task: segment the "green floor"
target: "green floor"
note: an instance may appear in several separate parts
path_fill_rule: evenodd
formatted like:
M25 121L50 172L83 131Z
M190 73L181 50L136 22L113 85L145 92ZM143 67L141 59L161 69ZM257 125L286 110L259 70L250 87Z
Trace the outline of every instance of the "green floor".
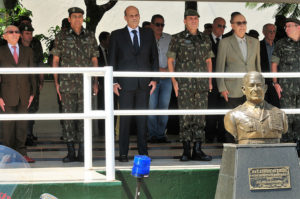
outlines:
M179 169L177 170L152 170L149 177L144 179L142 183L141 190L141 199L197 199L214 199L217 184L219 169ZM136 183L136 179L131 175L131 171L117 170L116 173L116 178L122 182L122 199L133 199L135 195Z
M43 193L49 193L55 196L59 199L130 199L135 198L136 178L133 177L130 170L116 170L116 177L117 181L113 182L93 183L52 183L25 185L1 185L1 190L7 190L5 193L13 199L39 199ZM149 177L143 179L141 187L141 199L214 199L219 171L219 169L177 169L175 170L151 170Z

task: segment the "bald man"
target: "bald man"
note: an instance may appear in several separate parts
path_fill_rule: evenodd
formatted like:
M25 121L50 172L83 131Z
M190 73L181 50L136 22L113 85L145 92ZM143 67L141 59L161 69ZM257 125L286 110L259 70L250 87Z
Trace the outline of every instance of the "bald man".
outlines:
M108 58L109 65L113 66L114 71L158 71L159 66L158 61L158 54L155 37L153 31L150 29L145 28L143 29L139 27L140 17L139 11L135 6L130 6L125 9L124 18L127 23L126 27L116 30L111 33L109 49L109 60ZM114 78L114 93L119 96L119 101L120 109L148 109L149 95L152 94L156 87L156 81L150 77L144 78L137 77L131 78L123 77L125 78ZM129 138L131 116L122 116L120 120L119 151L120 155L119 162L128 162ZM147 120L147 116L136 116L136 122L138 141L138 151L140 155L148 155L146 135Z

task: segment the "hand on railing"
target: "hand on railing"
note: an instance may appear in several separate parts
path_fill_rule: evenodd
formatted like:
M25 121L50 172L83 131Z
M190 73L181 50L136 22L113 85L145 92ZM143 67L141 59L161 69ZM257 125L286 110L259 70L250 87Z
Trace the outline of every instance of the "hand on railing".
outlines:
M29 97L29 101L28 103L27 110L29 108L34 98L34 95L32 95Z
M227 103L228 101L228 96L229 92L226 90L227 91L222 91L221 94L224 98Z
M156 83L157 85L156 81L151 81L148 86L150 87L151 85L152 87L150 91L150 95L153 93L156 88Z
M5 104L3 98L0 98L0 106L3 112L5 112Z
M113 86L113 91L117 96L121 95L119 93L119 89L120 91L122 89L120 85L117 83L116 82Z

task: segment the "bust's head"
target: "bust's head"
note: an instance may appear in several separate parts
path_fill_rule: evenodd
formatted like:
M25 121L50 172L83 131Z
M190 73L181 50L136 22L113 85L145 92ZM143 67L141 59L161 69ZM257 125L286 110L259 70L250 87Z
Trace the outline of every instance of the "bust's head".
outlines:
M264 101L264 97L267 89L267 85L265 85L265 80L261 73L254 71L250 72L249 72L244 76L243 80L243 84L242 91L246 96L247 100L248 101L254 104L259 104L263 102Z

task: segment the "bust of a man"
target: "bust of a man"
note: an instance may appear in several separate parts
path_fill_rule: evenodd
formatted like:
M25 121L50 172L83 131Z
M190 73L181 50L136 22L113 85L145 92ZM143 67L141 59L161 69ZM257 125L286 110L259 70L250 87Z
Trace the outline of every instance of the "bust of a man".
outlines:
M224 119L225 125L226 130L235 137L235 140L240 144L256 144L279 143L281 138L282 134L287 132L288 128L287 116L284 112L277 108L267 103L264 99L265 93L267 89L267 85L265 85L265 81L263 77L260 73L256 72L249 72L244 76L243 80L243 84L242 91L246 97L247 101L243 104L237 107L226 114Z

